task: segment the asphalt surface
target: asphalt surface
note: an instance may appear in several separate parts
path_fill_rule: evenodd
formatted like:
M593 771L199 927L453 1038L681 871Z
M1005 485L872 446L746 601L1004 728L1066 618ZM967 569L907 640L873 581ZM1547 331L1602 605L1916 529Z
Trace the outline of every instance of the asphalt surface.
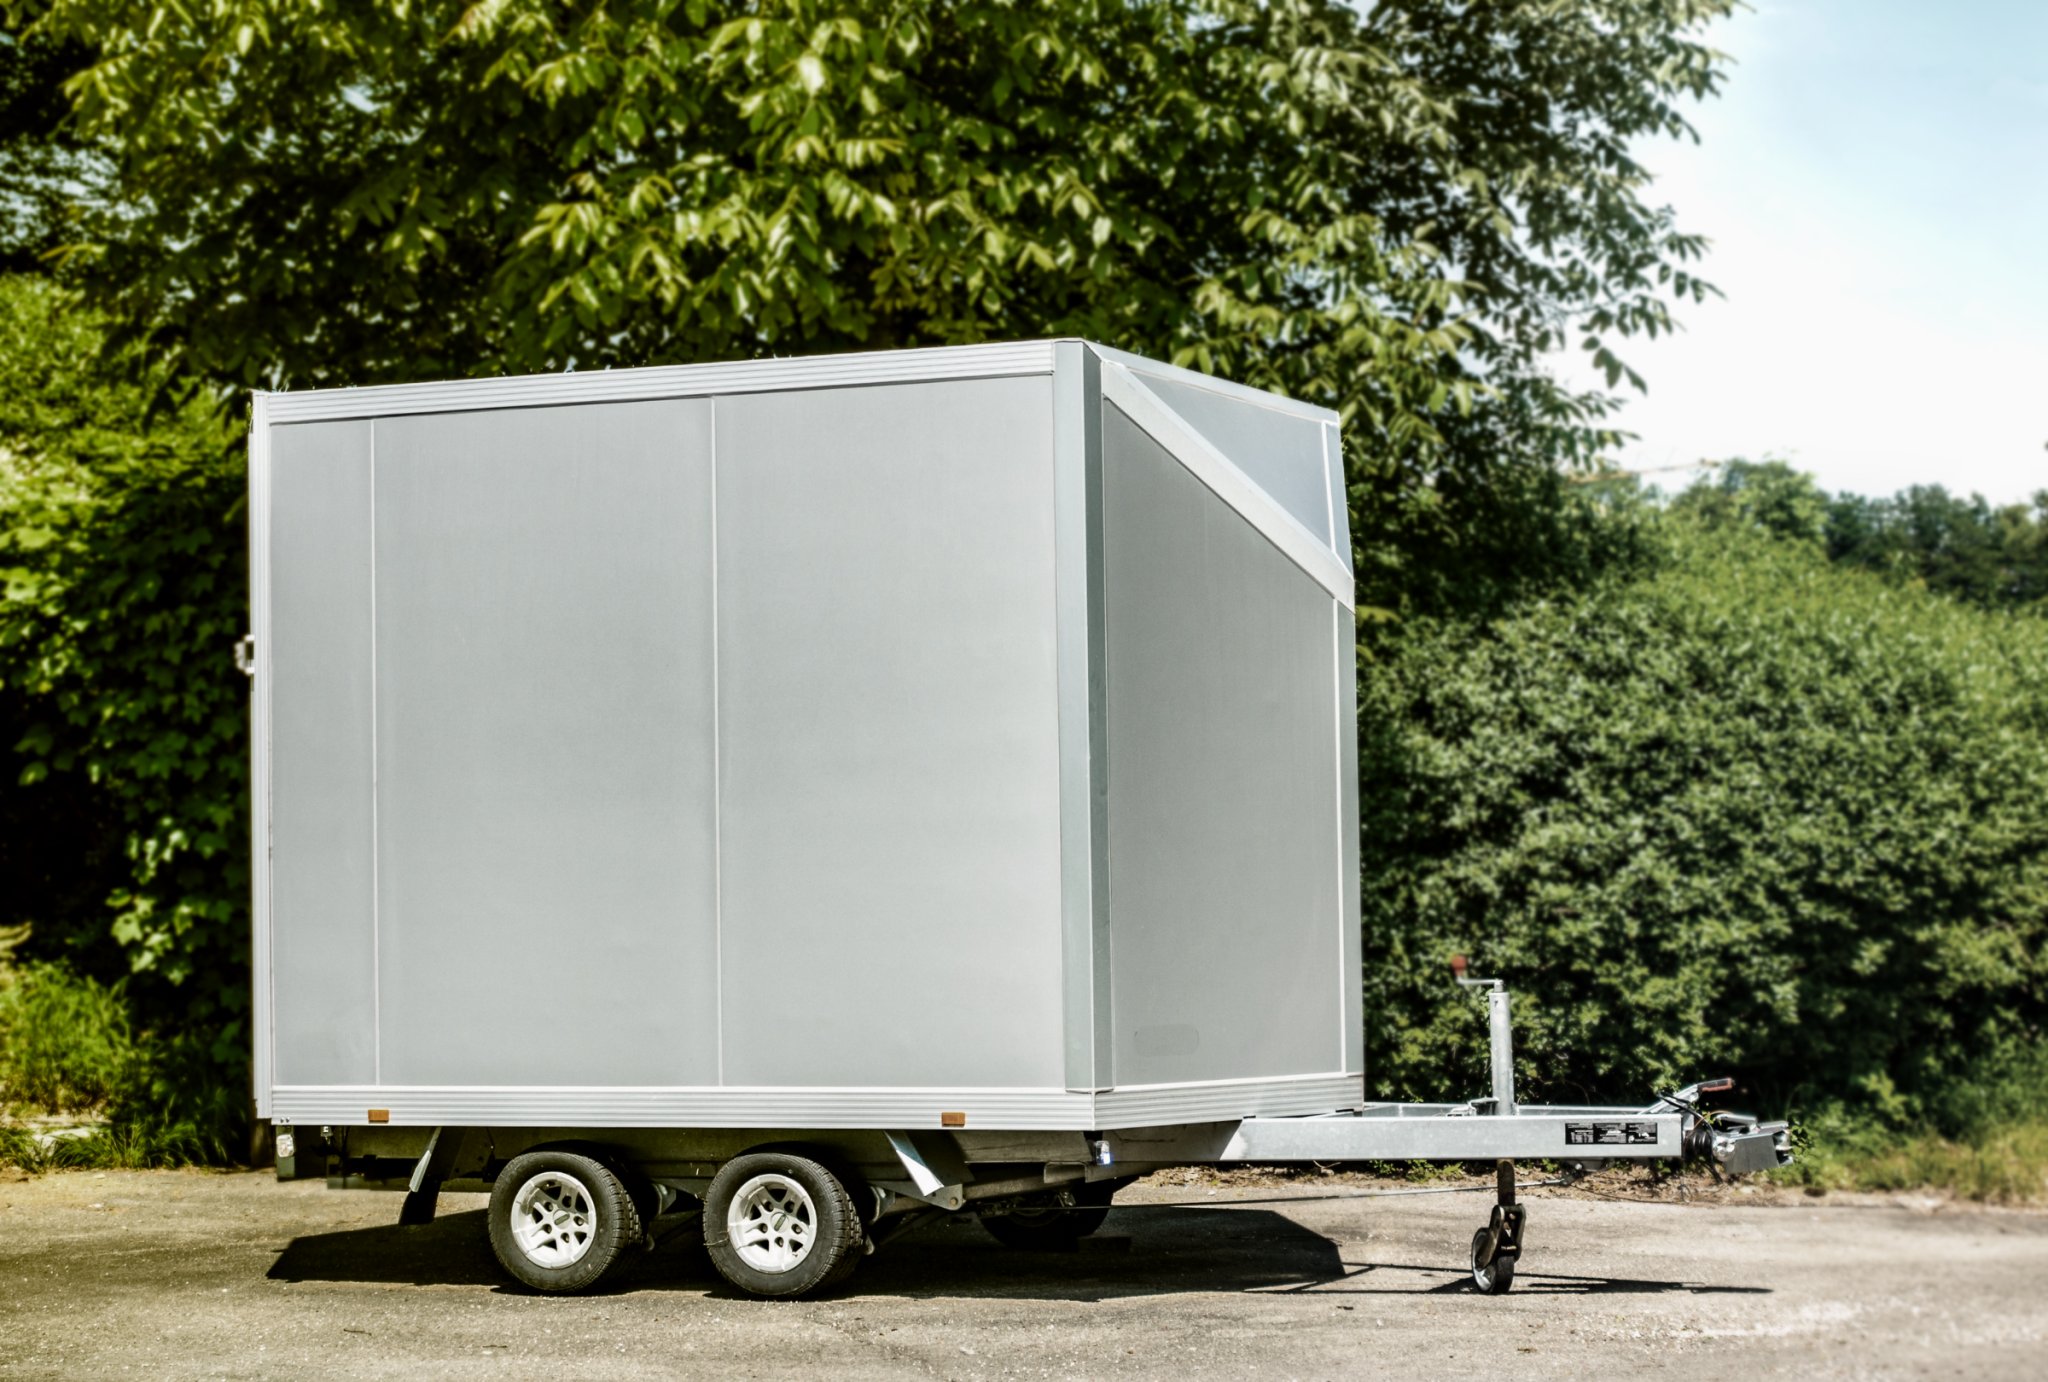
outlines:
M1530 1196L1529 1247L1511 1295L1479 1297L1463 1271L1471 1233L1486 1216L1484 1195L1363 1199L1354 1185L1132 1187L1121 1196L1100 1240L1073 1254L1013 1253L968 1220L934 1226L884 1247L832 1298L768 1304L734 1296L696 1246L642 1253L600 1296L544 1299L513 1288L490 1257L480 1196L445 1196L432 1226L396 1228L399 1197L240 1174L110 1172L0 1180L0 1378L786 1378L880 1379L1637 1377L2048 1378L2048 1215L1900 1199L1852 1204L1791 1198L1687 1205Z

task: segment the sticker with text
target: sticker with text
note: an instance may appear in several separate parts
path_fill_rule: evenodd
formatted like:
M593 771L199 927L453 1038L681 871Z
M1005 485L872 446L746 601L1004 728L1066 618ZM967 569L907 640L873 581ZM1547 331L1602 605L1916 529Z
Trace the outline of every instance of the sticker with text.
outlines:
M1568 1122L1565 1126L1565 1138L1567 1146L1646 1145L1656 1145L1658 1141L1657 1123L1648 1121L1599 1121L1595 1122Z

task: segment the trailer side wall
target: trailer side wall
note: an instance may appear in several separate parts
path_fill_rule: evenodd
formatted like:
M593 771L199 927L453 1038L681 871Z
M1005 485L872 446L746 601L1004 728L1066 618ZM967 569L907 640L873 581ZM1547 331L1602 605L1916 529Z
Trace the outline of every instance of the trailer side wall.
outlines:
M276 1085L400 1089L1061 1087L1060 853L1050 378L1038 376L415 415L275 426L271 448L273 970Z

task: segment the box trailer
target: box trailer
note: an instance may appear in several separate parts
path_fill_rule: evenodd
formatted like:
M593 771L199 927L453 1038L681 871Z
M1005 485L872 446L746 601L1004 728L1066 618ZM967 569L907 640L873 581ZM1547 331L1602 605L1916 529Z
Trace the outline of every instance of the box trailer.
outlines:
M888 1234L931 1215L974 1211L1005 1242L1055 1245L1094 1228L1118 1185L1162 1164L1315 1159L1673 1156L1704 1127L1736 1161L1778 1162L1776 1133L1702 1121L1688 1101L1646 1110L1516 1108L1510 1087L1465 1105L1368 1105L1363 1086L1353 581L1337 417L1329 411L1073 339L254 396L250 439L253 725L255 1064L258 1113L278 1128L279 1176L407 1190L404 1219L430 1217L440 1187L491 1188L491 1239L508 1272L540 1290L586 1289L629 1247L699 1223L717 1267L742 1290L782 1296L831 1286ZM1507 1189L1473 1261L1481 1287L1504 1290L1521 1238Z

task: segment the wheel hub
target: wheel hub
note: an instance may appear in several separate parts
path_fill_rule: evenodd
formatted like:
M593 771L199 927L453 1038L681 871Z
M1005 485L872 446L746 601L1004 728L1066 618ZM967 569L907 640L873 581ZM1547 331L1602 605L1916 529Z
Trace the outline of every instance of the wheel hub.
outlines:
M512 1236L523 1254L537 1266L549 1269L562 1269L582 1259L591 1247L596 1226L595 1201L588 1188L575 1178L552 1170L530 1178L515 1195L511 1213Z
M797 1181L784 1175L770 1173L751 1178L734 1194L728 1214L728 1239L746 1265L765 1274L792 1271L809 1256L816 1242L817 1213L809 1195Z

